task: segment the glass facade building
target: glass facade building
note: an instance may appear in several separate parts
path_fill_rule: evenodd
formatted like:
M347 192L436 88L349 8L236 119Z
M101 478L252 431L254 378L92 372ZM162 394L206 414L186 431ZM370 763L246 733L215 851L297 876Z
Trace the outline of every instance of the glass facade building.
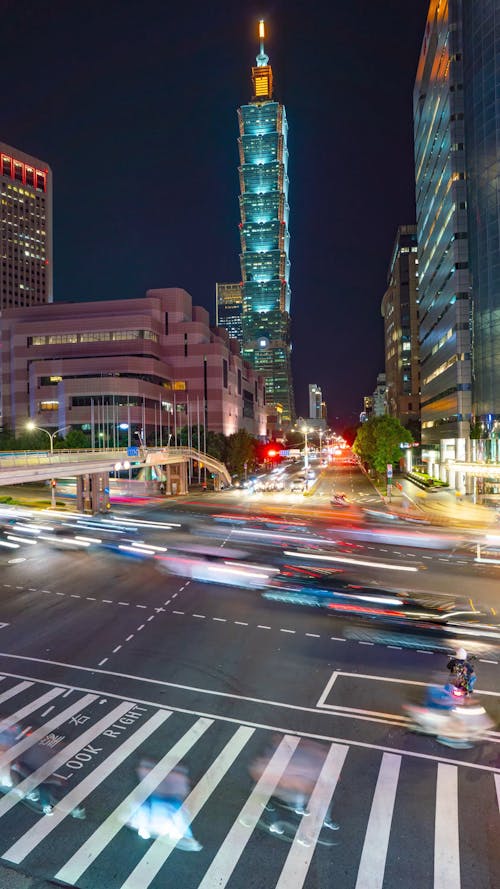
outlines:
M500 433L500 235L499 230L500 198L500 4L497 0L473 0L463 3L463 35L464 99L467 169L467 186L469 225L469 255L473 302L473 415L479 426L481 438L498 438Z
M250 103L238 108L239 131L240 227L241 254L243 355L265 379L267 403L277 410L285 422L294 417L294 405L291 366L290 323L290 287L288 177L287 120L284 106L273 99L272 71L263 47L264 30L262 21L259 30L261 41L257 64L252 70L253 96Z
M464 124L464 90L462 0L431 0L417 72L414 94L414 130L419 279L419 334L420 346L422 443L436 446L442 439L469 438L471 414L471 293L469 274L466 163Z
M383 298L381 309L384 320L385 366L387 393L387 407L389 414L398 418L403 425L412 424L412 431L416 430L420 414L419 344L418 340L419 308L417 232L415 225L405 225L398 228L388 272L388 286Z
M237 339L241 347L242 343L242 290L240 282L236 283L216 283L216 326L225 328L231 338Z
M52 250L52 172L45 162L8 145L0 142L0 298L0 309L31 306L52 302L53 295Z

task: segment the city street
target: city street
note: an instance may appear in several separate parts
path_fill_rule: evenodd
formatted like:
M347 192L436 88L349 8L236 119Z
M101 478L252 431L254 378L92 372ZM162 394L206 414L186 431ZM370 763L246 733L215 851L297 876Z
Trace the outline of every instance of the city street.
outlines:
M11 791L0 800L2 859L28 873L86 889L185 887L267 887L321 889L325 886L456 889L489 889L500 884L500 866L496 841L500 800L500 735L495 731L473 749L455 749L409 731L402 704L419 700L428 681L439 673L442 681L455 638L439 643L369 627L321 610L263 599L258 588L209 583L165 572L161 558L138 559L99 548L67 552L41 542L1 555L0 710L3 720L31 719L42 737L50 737L52 768L63 780L66 795L50 817L30 812ZM136 534L151 546L174 548L182 543L241 554L241 561L258 565L317 564L325 554L336 559L321 565L343 571L342 577L380 589L410 590L439 601L458 596L493 607L498 604L498 567L474 563L474 541L428 526L364 520L361 508L385 509L370 481L354 467L323 473L311 496L234 491L136 507L116 507L112 514L138 524ZM273 789L256 786L249 770L254 759L276 744L284 773L297 744L317 739L329 756L294 838L263 830L259 814ZM167 839L143 840L125 824L142 792L135 770L141 756L157 762L158 776L145 795L181 760L188 768L193 788L186 804L201 851L189 855ZM487 640L469 646L477 654L478 696L497 725L500 718L500 647ZM334 845L323 845L321 822L329 810L340 827L328 837ZM331 488L345 492L351 502L344 510L329 506ZM80 804L86 808L86 820L74 820L68 813Z

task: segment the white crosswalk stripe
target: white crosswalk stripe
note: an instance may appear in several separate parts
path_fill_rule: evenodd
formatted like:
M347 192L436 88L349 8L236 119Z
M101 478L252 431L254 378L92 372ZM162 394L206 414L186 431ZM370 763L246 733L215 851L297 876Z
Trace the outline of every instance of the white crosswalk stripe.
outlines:
M186 823L190 823L205 804L227 771L248 741L255 730L243 726L238 729L203 777L189 795L185 801ZM177 843L166 837L160 837L153 844L123 885L121 889L146 889L164 864L175 847Z
M8 717L0 722L0 731L8 727L20 722L27 716L35 712L63 693L63 688L52 688L40 697L19 709ZM20 683L20 686L30 686L32 683ZM25 689L17 687L20 691Z
M239 860L262 813L263 806L268 802L299 743L299 737L285 736L279 745L240 813L238 819L233 825L198 888L199 889L224 889L228 882Z
M356 889L380 889L383 885L386 860L394 805L402 756L384 753L382 760L374 795L357 877Z
M171 714L169 711L158 711L96 768L55 806L51 818L42 819L18 841L6 851L3 857L7 860L16 863L21 863L28 854L72 811L114 770L126 759L159 727L164 723ZM129 709L131 705L127 705L125 712L123 707L117 708L99 722L105 727L113 722ZM103 730L99 724L93 727L99 730L96 734ZM83 737L79 741L79 749L82 749Z
M12 687L0 695L0 705L24 690L29 688L33 686L33 682L23 681Z
M213 724L213 720L201 716L193 727L181 738L140 783L110 815L57 874L56 879L70 883L77 883L81 876L120 830L122 825L128 821L132 815L153 792L169 773L181 760L195 743Z
M434 870L434 889L460 889L461 884L460 873L460 853L458 807L458 770L456 766L439 762L437 776L435 826Z
M0 818L20 801L20 793L28 794L56 772L64 764L90 744L111 725L133 708L133 704L125 702L115 708L112 712L107 714L70 744L64 746L62 750L37 769L28 777L21 782L0 801Z
M300 889L304 884L323 823L329 812L330 803L348 751L348 746L333 744L330 748L308 804L309 815L302 818L279 880L275 889Z
M459 782L460 764L441 760L427 764L429 810L421 815L430 826L424 836L411 811L407 756L369 749L362 754L348 743L325 743L305 816L285 812L279 816L290 822L288 835L273 835L266 806L284 776L291 776L303 750L307 757L307 742L297 735L272 736L273 749L254 788L245 790L249 765L258 750L269 744L271 731L250 726L231 726L213 719L118 699L106 700L94 694L72 691L77 699L0 756L0 765L11 763L55 728L72 718L77 733L15 789L0 797L0 819L6 815L3 860L28 867L39 859L44 870L47 850L55 872L49 875L69 885L99 885L102 873L109 875L110 856L119 856L106 889L146 889L163 885L172 853L180 854L174 838L164 836L135 846L133 858L119 855L120 844L129 843L124 827L171 771L188 755L195 771L197 758L207 763L183 805L186 827L194 821L196 837L205 845L191 886L206 889L247 886L248 866L254 866L265 889L306 889L312 885L337 885L350 868L349 884L359 889L397 889L408 882L408 862L401 861L401 837L423 836L429 847L417 850L429 863L426 880L435 889L466 889L471 845L459 844L460 817L469 783ZM80 755L89 744L95 748L96 757L68 777L67 792L53 810L52 817L40 816L34 821L17 803L28 793ZM350 819L355 818L360 842L353 861L351 846L342 842L348 825L341 821L334 855L322 845L332 805L341 814L340 799L346 804L345 789L366 755L370 783L359 806L356 794L346 799ZM489 810L483 816L491 822L500 813L500 774L486 768L480 778ZM43 693L5 718L7 724L53 700L56 707L63 706L63 687L43 687ZM100 815L82 843L79 826L67 816L84 802ZM138 784L135 775L136 757L150 746L165 753ZM236 784L239 802L231 815L219 804L243 766L245 778ZM37 691L37 682L21 682L6 691L13 707L16 695ZM276 850L269 859L263 856L256 827L265 829ZM212 848L207 827L213 819L219 841ZM92 724L77 721L87 707ZM120 718L128 725L118 732ZM269 862L273 876L265 873Z

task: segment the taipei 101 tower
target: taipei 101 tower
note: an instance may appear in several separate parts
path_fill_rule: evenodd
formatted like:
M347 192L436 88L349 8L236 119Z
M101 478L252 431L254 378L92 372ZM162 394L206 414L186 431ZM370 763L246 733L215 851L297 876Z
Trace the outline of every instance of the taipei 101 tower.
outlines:
M288 177L287 120L284 106L273 98L273 74L264 47L264 21L259 22L260 51L252 71L253 94L251 101L238 109L239 135L240 221L242 294L242 325L243 355L265 379L266 402L271 408L270 423L279 428L282 422L288 423L295 417L290 355L290 287Z

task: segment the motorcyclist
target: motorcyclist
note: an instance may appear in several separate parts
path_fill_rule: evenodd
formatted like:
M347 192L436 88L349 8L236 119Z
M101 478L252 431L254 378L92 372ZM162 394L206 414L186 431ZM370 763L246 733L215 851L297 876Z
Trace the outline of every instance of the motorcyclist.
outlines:
M457 687L462 689L467 694L471 694L477 678L471 663L468 659L466 649L459 647L454 656L448 661L447 668L450 671L452 683Z

